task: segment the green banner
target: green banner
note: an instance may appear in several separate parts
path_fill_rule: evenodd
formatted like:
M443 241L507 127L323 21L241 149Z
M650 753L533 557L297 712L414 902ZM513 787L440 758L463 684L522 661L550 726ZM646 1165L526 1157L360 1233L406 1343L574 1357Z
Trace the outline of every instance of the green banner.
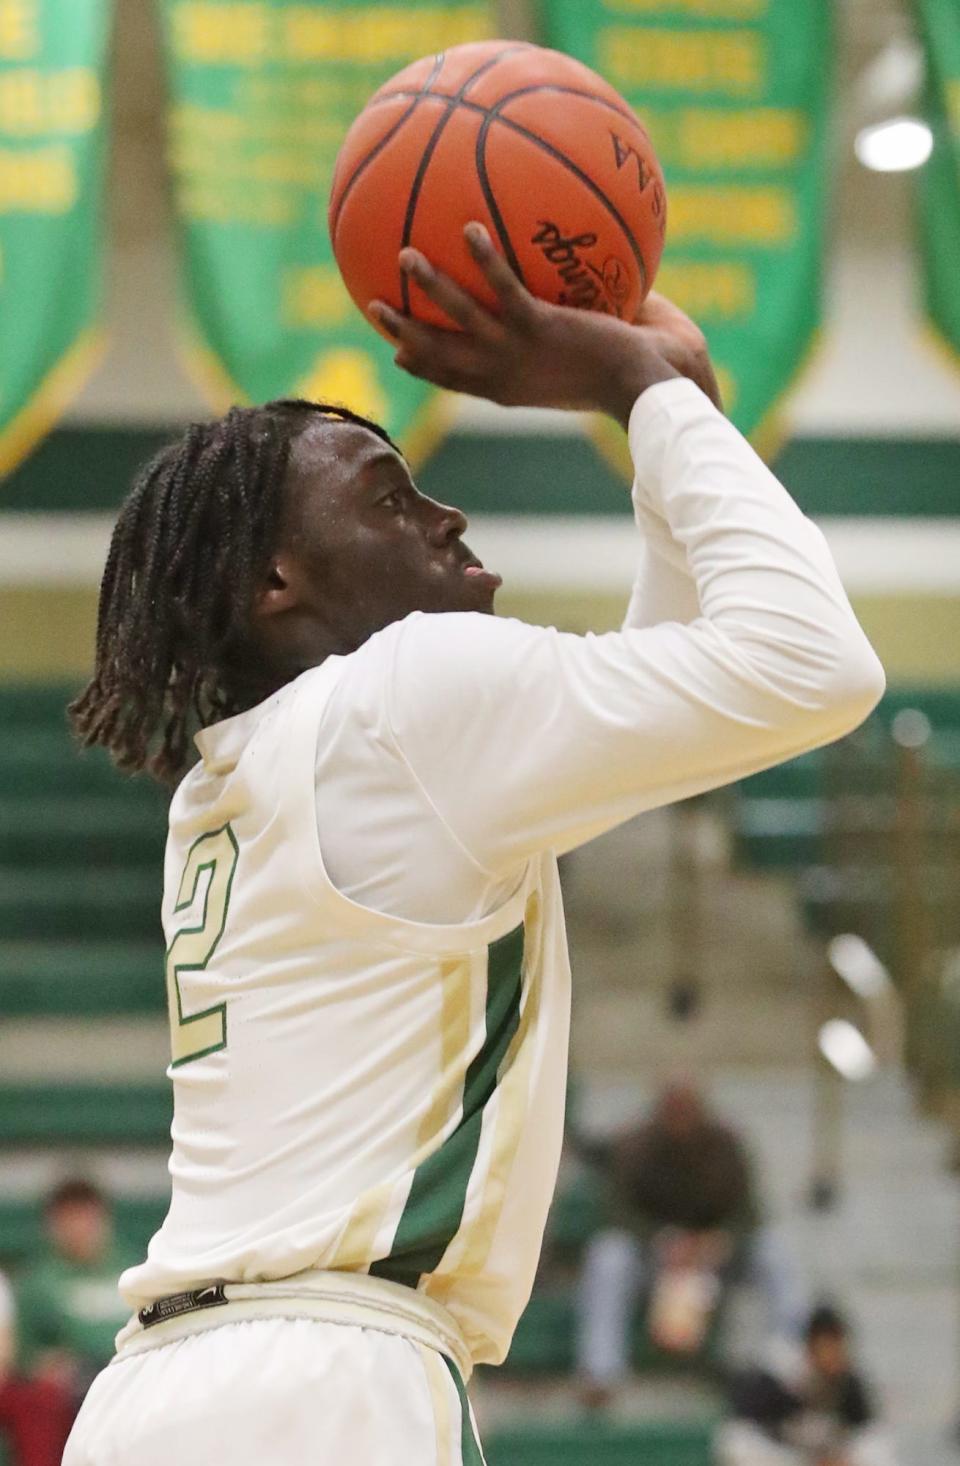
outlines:
M928 57L926 98L926 115L934 134L934 150L930 160L919 176L918 197L926 311L934 331L955 358L960 356L960 167L960 0L918 0L919 17Z
M52 425L83 382L96 359L101 342L98 324L101 292L104 70L111 8L107 0L0 0L0 391L0 474L8 474Z
M664 169L668 191L667 244L657 288L674 298L706 330L729 413L740 429L769 447L773 414L810 350L820 320L822 259L830 172L828 133L832 55L831 0L541 0L545 41L594 67L625 96L648 127Z
M327 203L334 162L345 133L374 91L395 72L420 56L493 34L489 5L473 0L392 0L373 4L352 0L163 0L171 95L170 146L181 241L181 265L188 359L215 407L293 394L339 402L383 422L414 457L422 452L436 425L425 409L436 404L438 393L394 368L394 348L376 333L348 297L334 260L327 230Z

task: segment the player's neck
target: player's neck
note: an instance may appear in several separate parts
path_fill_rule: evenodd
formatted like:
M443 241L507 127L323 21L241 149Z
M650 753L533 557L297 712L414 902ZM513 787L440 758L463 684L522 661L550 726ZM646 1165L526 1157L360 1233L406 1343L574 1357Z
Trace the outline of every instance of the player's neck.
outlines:
M229 689L229 701L238 712L259 705L311 667L317 665L326 658L311 658L306 660L298 658L275 664L244 659L230 666L225 678L225 684Z

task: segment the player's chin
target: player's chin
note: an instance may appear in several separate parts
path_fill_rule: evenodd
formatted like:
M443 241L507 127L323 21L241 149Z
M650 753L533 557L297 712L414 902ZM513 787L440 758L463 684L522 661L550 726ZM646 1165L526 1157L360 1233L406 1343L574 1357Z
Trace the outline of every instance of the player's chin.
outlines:
M432 609L442 612L458 612L469 611L494 614L494 598L502 582L498 575L485 571L468 575L458 568L452 575L444 575L442 586L435 583Z
M475 611L494 615L494 600L501 583L499 577L485 573L481 576L462 576L461 585L457 587L460 604L457 609Z

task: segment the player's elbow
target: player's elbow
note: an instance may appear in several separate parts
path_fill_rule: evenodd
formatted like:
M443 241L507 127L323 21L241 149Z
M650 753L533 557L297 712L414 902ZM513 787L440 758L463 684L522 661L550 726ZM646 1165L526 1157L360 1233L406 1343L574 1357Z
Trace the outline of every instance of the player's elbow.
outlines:
M764 636L751 635L740 641L739 650L762 697L766 724L773 735L809 749L844 736L861 724L875 708L886 686L881 664L856 621L851 615L813 623L806 621L799 636L795 627L765 628Z
M851 728L859 726L878 705L886 689L886 675L881 662L867 639L861 634L860 646L850 658L845 674L846 697L849 701L852 718Z
M861 725L876 707L885 691L886 681L882 665L862 631L855 625L832 639L832 643L811 680L805 701L807 713L812 723L811 734L827 739L842 737Z

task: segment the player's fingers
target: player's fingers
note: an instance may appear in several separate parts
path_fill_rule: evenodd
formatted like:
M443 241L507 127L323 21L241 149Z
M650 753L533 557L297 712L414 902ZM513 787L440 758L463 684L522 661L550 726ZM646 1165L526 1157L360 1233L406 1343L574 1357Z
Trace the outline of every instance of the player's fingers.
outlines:
M505 316L520 322L530 319L533 300L505 259L494 247L487 230L481 223L474 221L466 226L464 232L471 253L499 299Z
M398 315L391 307L378 300L373 300L368 305L368 313L374 322L385 329L391 337L397 338L398 330Z
M420 252L411 248L404 248L399 257L401 268L419 287L453 322L472 334L481 335L494 324L494 318L465 291L447 276L434 268Z
M373 300L368 307L368 311L372 318L382 326L393 339L410 350L426 350L455 333L429 326L379 300Z
M397 366L436 385L457 390L463 374L463 365L458 359L468 340L461 332L449 331L427 325L403 314L381 301L373 301L368 308L371 316L383 326L399 346L394 359Z

